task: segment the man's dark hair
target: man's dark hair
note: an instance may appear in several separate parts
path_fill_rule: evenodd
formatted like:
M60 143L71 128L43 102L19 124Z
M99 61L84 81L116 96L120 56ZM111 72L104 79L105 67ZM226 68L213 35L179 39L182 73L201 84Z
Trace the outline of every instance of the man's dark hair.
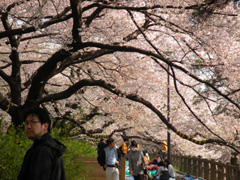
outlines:
M107 141L107 145L109 145L114 142L114 139L113 138L109 138Z
M131 143L131 147L137 147L137 143L134 139Z
M27 116L30 115L35 115L40 119L38 120L42 123L40 124L47 123L48 123L48 132L51 132L51 120L49 116L49 114L45 109L39 107L31 109L24 114L24 120L26 120Z
M126 137L122 139L124 140L122 141L126 142L127 141L128 143L129 139Z

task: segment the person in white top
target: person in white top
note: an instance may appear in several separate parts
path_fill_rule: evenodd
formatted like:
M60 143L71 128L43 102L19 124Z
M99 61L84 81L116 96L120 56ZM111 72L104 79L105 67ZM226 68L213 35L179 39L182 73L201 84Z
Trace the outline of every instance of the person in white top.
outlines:
M176 174L174 169L171 163L167 160L165 160L164 163L168 169L170 179L169 177L169 180L175 180L176 178Z

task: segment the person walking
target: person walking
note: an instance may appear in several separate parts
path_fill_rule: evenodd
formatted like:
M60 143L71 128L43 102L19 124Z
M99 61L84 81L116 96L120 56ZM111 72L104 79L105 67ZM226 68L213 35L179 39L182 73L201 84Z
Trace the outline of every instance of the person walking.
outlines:
M105 148L104 149L99 156L99 162L102 167L106 170L106 179L109 180L119 180L119 167L121 156L119 151L116 147L116 144L113 138L109 138L107 141L107 147Z
M175 180L176 178L176 173L171 163L167 160L165 160L164 163L168 169L170 179L169 177L169 180Z
M25 131L28 138L34 142L31 147L26 153L18 176L18 180L65 180L65 173L63 163L62 156L66 149L64 145L55 139L51 137L50 133L51 131L51 121L48 113L45 109L39 108L32 109L25 113Z
M143 152L137 148L137 144L136 141L133 140L131 143L131 149L128 155L129 165L130 174L133 175L134 179L135 180L142 180L144 177L144 173L143 166L147 165L145 163Z

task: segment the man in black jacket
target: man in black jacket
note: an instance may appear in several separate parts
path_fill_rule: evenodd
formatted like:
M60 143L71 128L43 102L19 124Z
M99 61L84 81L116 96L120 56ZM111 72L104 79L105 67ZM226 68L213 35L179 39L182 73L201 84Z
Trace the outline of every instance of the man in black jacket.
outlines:
M63 165L62 156L66 149L66 147L58 141L52 138L50 134L51 127L51 122L48 112L41 108L36 108L29 111L25 114L25 130L27 137L33 141L31 148L27 152L24 159L21 170L18 176L18 180L65 180L65 174Z

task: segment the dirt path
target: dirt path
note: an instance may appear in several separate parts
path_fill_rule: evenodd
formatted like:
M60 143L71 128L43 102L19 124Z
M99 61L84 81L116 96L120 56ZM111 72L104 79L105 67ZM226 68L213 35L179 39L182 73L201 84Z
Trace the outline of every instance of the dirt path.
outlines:
M98 163L96 159L97 158L88 158L81 157L77 159L81 164L85 164L87 167L87 175L86 180L106 180L105 171L103 171L103 169Z

